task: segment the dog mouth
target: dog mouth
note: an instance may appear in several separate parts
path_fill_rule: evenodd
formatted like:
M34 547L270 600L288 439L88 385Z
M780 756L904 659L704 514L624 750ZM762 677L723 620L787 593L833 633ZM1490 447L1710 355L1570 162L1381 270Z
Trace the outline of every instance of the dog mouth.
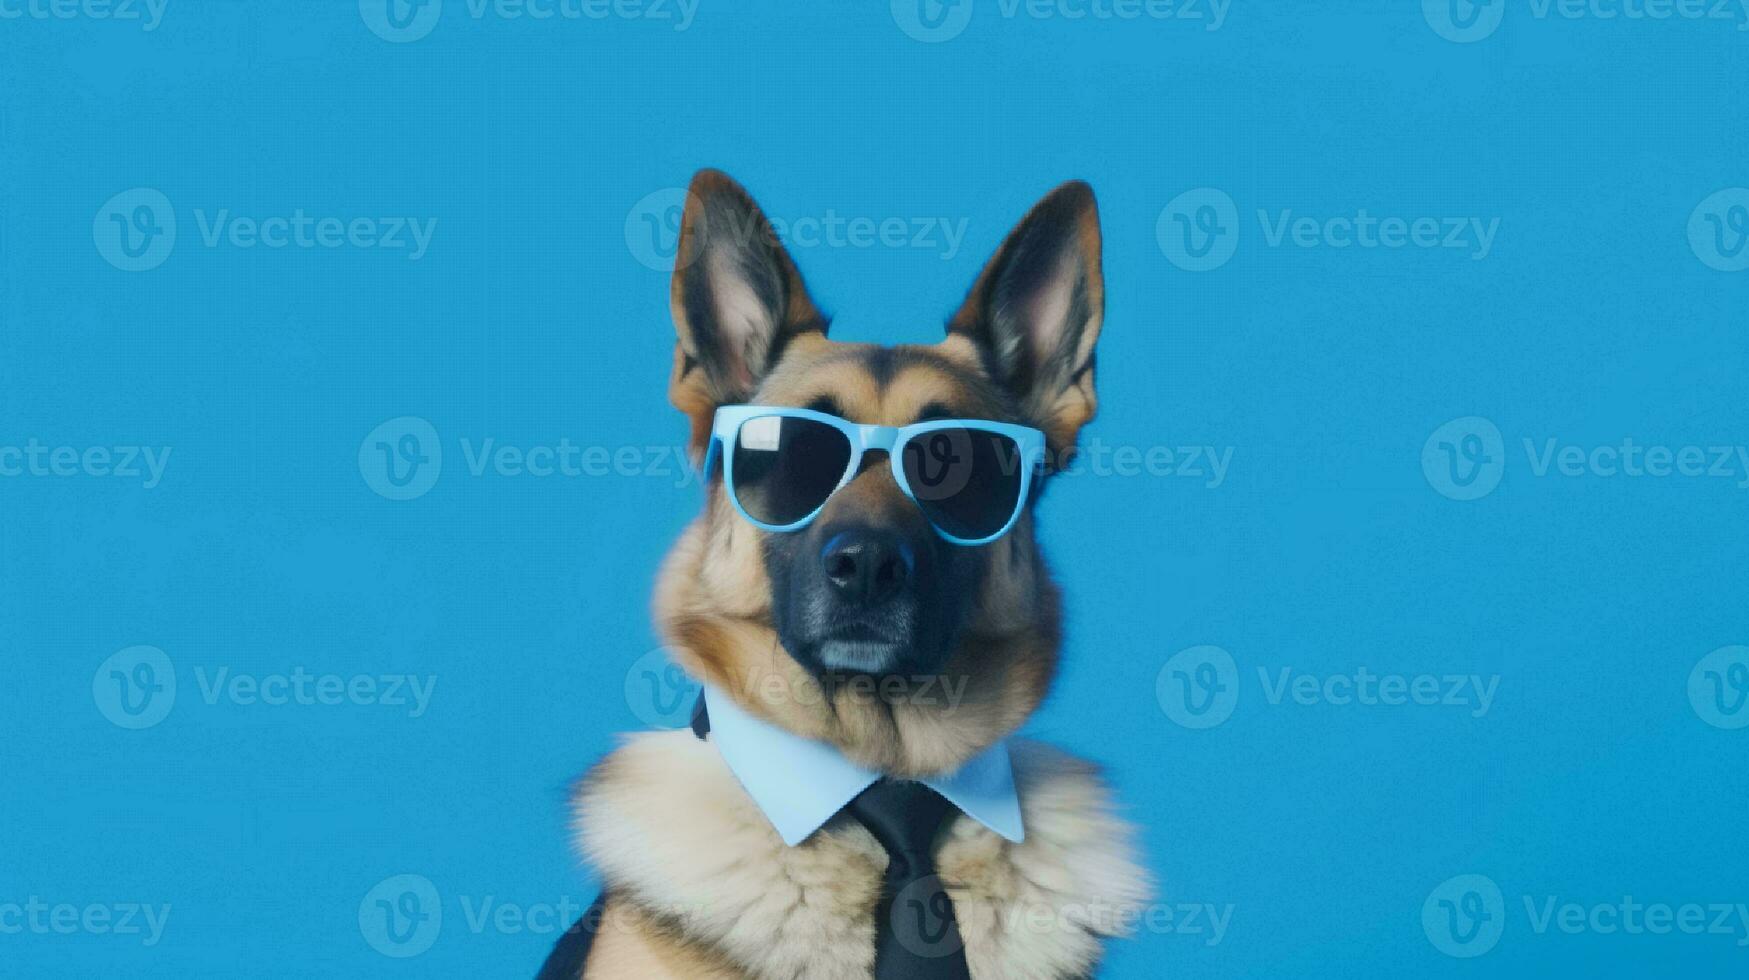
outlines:
M899 664L908 649L906 645L888 642L876 642L829 639L820 644L818 656L820 664L828 670L856 674L881 675L889 672Z
M832 630L818 641L816 656L821 667L833 671L867 674L881 674L892 670L908 658L912 644L907 641L894 638L889 632L864 622L846 625Z

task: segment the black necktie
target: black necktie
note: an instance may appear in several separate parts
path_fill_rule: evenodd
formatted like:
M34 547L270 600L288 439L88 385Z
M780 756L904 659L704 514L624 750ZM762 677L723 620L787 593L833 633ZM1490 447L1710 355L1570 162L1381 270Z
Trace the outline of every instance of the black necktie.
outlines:
M887 851L889 859L876 912L876 980L969 980L968 969L951 901L936 871L930 846L943 821L958 811L948 800L920 782L882 778L848 803L844 810L863 824Z
M944 821L957 810L952 803L922 783L882 778L854 798L843 810L867 827L890 857L876 909L875 980L969 980L969 973L951 901L937 875L931 852L932 840ZM706 740L712 728L703 691L695 702L690 726L697 739Z

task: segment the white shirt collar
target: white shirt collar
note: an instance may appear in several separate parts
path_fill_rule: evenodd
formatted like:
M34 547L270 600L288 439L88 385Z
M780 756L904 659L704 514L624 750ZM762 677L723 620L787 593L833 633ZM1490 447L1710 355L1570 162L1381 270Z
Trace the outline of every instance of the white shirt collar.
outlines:
M850 762L830 745L798 736L752 715L721 690L706 687L711 739L738 780L787 845L794 846L808 837L881 775ZM972 758L951 774L921 779L966 814L1006 839L1018 843L1025 838L1007 743L999 742Z

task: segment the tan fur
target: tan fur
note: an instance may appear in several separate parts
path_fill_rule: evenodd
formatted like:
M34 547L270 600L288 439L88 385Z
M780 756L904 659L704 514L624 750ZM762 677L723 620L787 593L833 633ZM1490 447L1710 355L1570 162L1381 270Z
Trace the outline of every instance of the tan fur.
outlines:
M581 784L574 803L580 851L597 867L613 894L644 910L650 921L670 923L668 934L650 928L616 940L616 951L635 945L634 954L656 963L686 962L684 955L714 957L759 978L868 978L872 972L874 915L886 856L867 830L841 815L796 847L786 847L709 743L677 731L634 735ZM1129 826L1112 813L1108 792L1092 766L1037 743L1014 742L1013 757L1026 831L1024 843L1012 844L963 815L948 825L936 842L936 863L954 903L973 978L1052 978L1084 975L1097 964L1103 937L1122 934L1138 917L1151 885L1134 858Z
M745 975L718 956L689 941L630 901L612 900L607 904L581 980L622 980L631 976L648 980L737 980Z
M900 775L925 775L950 771L1017 728L1039 705L1055 673L1057 589L1043 576L990 576L980 601L979 628L968 635L940 674L948 683L963 684L963 699L956 704L940 697L869 697L844 689L829 697L817 679L784 652L768 622L769 585L758 555L757 532L730 514L714 513L690 526L663 566L657 590L656 615L679 661L690 673L728 692L750 711L797 734L832 743L858 764ZM1013 534L992 546L1001 562L1022 538ZM1016 606L1031 599L1037 606L1016 615ZM720 495L712 511L730 509Z

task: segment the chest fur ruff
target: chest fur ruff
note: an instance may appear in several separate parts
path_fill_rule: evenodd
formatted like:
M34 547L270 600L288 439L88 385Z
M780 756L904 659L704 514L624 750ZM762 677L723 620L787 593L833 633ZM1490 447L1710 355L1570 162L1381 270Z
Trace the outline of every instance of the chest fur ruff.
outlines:
M872 974L875 910L887 855L864 827L841 815L798 846L787 848L710 744L681 730L633 735L580 783L574 802L579 847L617 897L634 903L694 943L758 978L867 978ZM953 901L971 975L981 980L1086 976L1097 965L1104 938L1126 934L1148 897L1151 882L1134 858L1131 827L1113 814L1110 794L1092 765L1038 743L1014 740L1011 752L1025 828L1025 841L1014 845L963 815L948 823L936 841L936 865Z

